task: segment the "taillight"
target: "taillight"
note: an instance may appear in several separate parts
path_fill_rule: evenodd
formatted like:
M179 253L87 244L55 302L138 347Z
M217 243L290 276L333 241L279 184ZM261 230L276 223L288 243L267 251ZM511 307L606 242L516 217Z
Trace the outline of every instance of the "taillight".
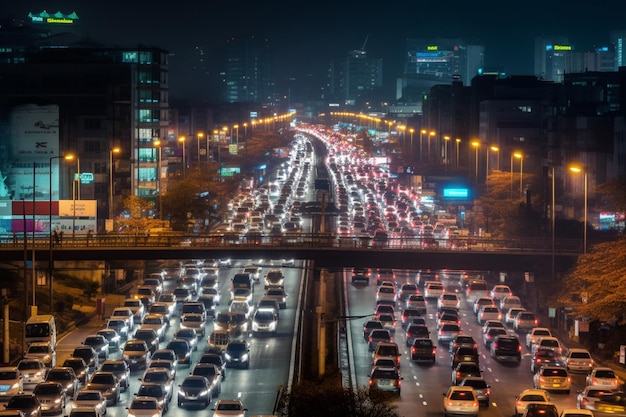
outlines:
M598 383L598 379L596 378L592 378L591 381L591 385L596 385Z
M539 382L543 384L544 383L546 382L545 378L542 376L539 377Z
M589 402L590 401L586 398L582 398L581 403L582 404L588 404Z
M416 353L417 349L414 347L412 347L411 351L412 353Z
M371 338L370 336L368 339L369 342L372 342L373 340L372 336Z
M521 350L521 344L520 346L519 344L517 348L518 352L521 352L522 348Z
M433 348L432 350L432 354L435 355L436 353L436 348Z
M485 389L484 391L487 396L491 395L490 394L490 388L485 388Z
M456 376L457 374L457 379L460 379L461 377L461 372L459 371L457 371Z
M374 385L374 383L373 379L371 379L370 378L369 383L370 386Z
M499 343L496 342L492 343L492 344L494 348L494 349L498 349L498 344Z

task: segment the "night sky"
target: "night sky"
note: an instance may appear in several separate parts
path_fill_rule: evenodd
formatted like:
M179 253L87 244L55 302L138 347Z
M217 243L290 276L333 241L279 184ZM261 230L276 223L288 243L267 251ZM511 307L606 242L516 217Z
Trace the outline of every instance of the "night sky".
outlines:
M485 45L485 65L503 67L508 74L532 74L534 37L541 35L566 36L577 51L588 50L595 46L609 45L610 30L626 30L626 3L621 1L596 0L585 4L581 0L471 1L444 0L418 1L321 0L312 2L275 0L269 1L224 1L180 0L176 1L114 0L96 2L91 0L32 0L3 1L0 11L2 22L8 15L16 18L43 11L68 13L75 11L81 19L83 32L95 41L123 46L142 44L161 47L178 57L177 63L184 63L196 46L207 48L209 52L218 50L227 39L254 36L268 39L273 48L278 77L294 76L300 79L305 72L324 71L332 58L344 56L347 51L361 48L367 37L366 49L370 58L384 58L385 83L392 82L402 71L406 38L462 38L467 43ZM183 73L173 65L170 69L172 84Z

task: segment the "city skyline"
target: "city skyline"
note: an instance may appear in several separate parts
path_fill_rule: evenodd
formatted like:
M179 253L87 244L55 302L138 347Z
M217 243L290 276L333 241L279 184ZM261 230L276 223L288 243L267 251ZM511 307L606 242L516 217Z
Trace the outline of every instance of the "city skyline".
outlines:
M172 86L182 85L188 67L193 61L195 48L203 48L210 62L217 58L220 50L229 38L259 37L268 39L273 50L277 84L288 78L302 79L308 74L318 74L326 70L331 59L344 57L348 51L364 47L370 58L383 58L384 89L392 91L395 78L402 74L406 51L406 39L437 38L459 38L466 44L485 45L485 67L503 68L508 75L532 75L534 39L538 36L565 36L578 52L610 44L610 31L626 29L620 17L626 6L602 1L584 7L582 2L546 2L532 1L521 4L507 4L506 8L458 1L427 4L406 4L381 8L379 3L346 1L340 3L318 2L313 8L280 0L269 5L246 1L234 4L226 3L218 7L183 0L172 4L137 1L130 3L115 0L105 3L86 4L75 1L60 0L52 2L35 0L23 3L4 5L3 22L10 16L16 20L25 19L29 12L38 13L42 11L67 13L76 12L80 18L82 35L91 41L127 47L140 44L159 47L169 51Z

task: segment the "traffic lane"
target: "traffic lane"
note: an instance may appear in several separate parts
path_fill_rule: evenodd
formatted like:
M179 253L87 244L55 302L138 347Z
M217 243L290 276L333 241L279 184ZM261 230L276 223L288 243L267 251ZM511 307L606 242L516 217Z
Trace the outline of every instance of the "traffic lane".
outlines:
M530 369L530 358L527 351L518 367L494 360L482 342L482 331L471 308L471 304L466 300L458 282L444 280L445 287L457 290L461 300L462 331L466 334L472 335L477 342L485 379L491 386L491 407L481 410L481 414L490 415L503 415L512 414L514 409L515 396L524 389L532 388L533 384ZM408 350L403 350L401 369L403 381L401 398L393 401L399 410L406 411L408 416L415 413L414 399L418 399L417 404L424 408L421 412L442 412L442 394L451 385L452 373L447 343L437 347L437 363L432 366L427 366L411 363ZM376 285L362 286L353 286L347 277L349 310L348 316L374 314ZM358 323L351 323L356 374L358 386L366 386L371 362L371 352L367 354L362 337L362 320ZM564 407L575 407L575 391L584 385L584 376L573 375L572 394L566 395L555 393L551 394L552 399L560 409ZM436 332L436 301L429 300L428 305L427 322L433 341L437 341ZM396 340L402 349L404 341L398 327ZM522 345L525 336L519 335ZM409 272L406 277L413 276ZM375 283L375 275L371 281Z

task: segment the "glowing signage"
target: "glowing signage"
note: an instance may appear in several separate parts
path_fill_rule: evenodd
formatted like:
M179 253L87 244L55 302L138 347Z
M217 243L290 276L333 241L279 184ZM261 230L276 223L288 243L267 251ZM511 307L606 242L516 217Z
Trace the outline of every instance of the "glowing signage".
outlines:
M443 197L446 198L468 198L469 194L469 190L466 188L444 188L443 191Z
M438 46L434 45L428 45L426 49L429 51L436 51L438 50Z
M41 24L60 25L72 25L78 22L79 18L75 12L66 15L60 12L57 12L53 14L50 14L44 10L44 11L35 14L33 13L29 13L28 16L32 24L33 23Z
M568 45L554 45L553 47L555 51L570 51L572 50L572 46Z

